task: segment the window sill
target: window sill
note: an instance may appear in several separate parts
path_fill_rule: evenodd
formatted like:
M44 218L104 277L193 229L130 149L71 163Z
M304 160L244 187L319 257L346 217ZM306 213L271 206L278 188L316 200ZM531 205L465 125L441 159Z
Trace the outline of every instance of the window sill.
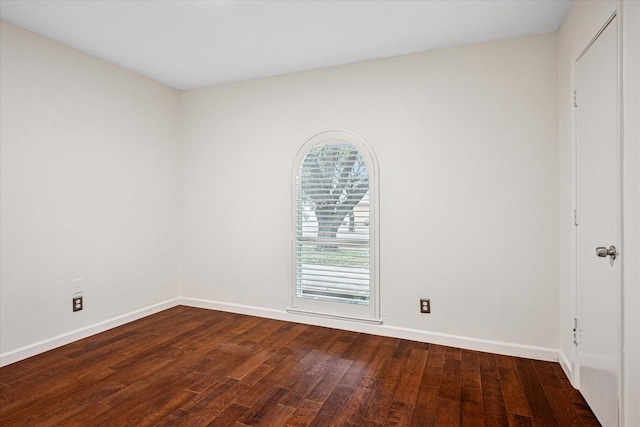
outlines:
M383 324L382 319L363 318L351 316L331 314L312 311L302 310L288 307L286 311L291 314L307 315L324 318L338 320L343 320L355 322L375 325L379 325Z

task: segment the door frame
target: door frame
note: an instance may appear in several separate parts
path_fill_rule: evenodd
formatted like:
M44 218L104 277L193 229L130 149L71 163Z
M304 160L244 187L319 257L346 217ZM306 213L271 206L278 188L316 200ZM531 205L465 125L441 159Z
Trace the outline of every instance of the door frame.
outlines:
M572 141L572 168L571 172L572 184L572 218L574 222L577 205L577 151L578 147L577 134L577 111L573 105L577 82L576 69L576 63L583 55L613 19L617 17L617 68L618 72L617 91L617 155L618 159L617 184L617 211L619 225L618 238L620 268L617 280L617 290L619 311L618 322L618 344L617 353L618 375L618 402L619 420L622 421L624 412L623 403L623 367L624 329L623 280L624 258L623 221L623 204L622 195L623 183L622 178L623 156L623 136L622 131L623 127L622 66L622 22L618 0L611 7L588 33L587 37L579 46L572 58L571 65L571 94L572 110L571 119ZM571 275L573 288L572 292L573 298L572 317L577 320L578 306L577 260L577 239L578 235L577 226L573 225L571 235ZM572 384L576 389L580 389L578 345L574 345L570 355L574 363L568 364L564 361L569 369L568 376Z

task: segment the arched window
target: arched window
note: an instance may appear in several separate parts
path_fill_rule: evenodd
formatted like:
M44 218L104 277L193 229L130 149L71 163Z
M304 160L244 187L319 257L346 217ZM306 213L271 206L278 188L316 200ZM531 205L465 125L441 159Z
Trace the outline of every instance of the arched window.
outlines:
M293 281L290 311L307 313L379 323L377 257L377 162L366 141L354 133L343 131L326 131L312 137L301 148L294 163L292 173L293 187Z

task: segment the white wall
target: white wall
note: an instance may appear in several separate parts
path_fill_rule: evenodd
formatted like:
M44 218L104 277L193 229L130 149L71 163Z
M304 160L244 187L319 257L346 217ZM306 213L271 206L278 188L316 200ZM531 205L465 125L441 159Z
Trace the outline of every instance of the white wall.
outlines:
M70 333L176 297L179 293L178 268L179 151L177 145L179 92L3 22L1 26L1 92L0 155L1 161L0 352L5 356L13 351ZM72 314L73 281L82 277L85 310Z
M380 169L381 312L385 326L525 346L538 346L552 351L558 347L558 217L557 74L555 33L444 50L189 91L181 95L183 177L182 262L183 296L232 306L240 305L281 312L288 306L290 283L290 169L298 148L312 135L324 129L347 128L363 136L377 153ZM419 314L419 297L432 299L432 315ZM292 314L291 320L314 321Z
M572 148L573 140L571 114L572 75L572 63L594 33L617 8L622 12L621 35L623 62L623 160L622 194L623 200L623 292L624 296L623 319L623 371L622 386L624 390L623 401L623 421L625 426L634 426L640 424L640 311L640 105L640 1L575 1L559 32L558 41L559 125L560 160L560 274L560 353L566 369L572 372L576 361L575 349L572 343L572 319L575 315L575 284L573 274L572 232L573 226L571 211L573 206L572 175Z

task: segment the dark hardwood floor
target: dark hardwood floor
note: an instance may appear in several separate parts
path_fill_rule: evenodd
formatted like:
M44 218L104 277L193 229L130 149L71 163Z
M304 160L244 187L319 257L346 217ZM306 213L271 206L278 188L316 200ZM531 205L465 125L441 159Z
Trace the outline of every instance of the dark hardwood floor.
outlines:
M573 389L558 364L458 349L436 345L214 311L180 306L19 362L0 369L0 426L130 426L137 425L180 426L376 426L397 425L420 426L593 426L599 424L579 393Z

